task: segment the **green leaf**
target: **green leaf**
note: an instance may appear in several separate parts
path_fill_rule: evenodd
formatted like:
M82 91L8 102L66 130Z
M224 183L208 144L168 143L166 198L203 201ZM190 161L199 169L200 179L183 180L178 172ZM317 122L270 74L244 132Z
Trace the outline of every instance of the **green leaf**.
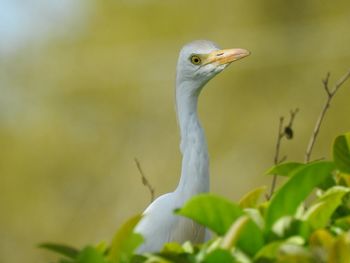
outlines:
M223 198L209 194L203 194L194 197L185 204L183 208L177 210L176 213L187 217L209 228L220 235L224 235L231 227L235 228L233 233L229 238L234 239L231 244L235 244L248 254L254 254L262 246L264 242L262 230L260 229L250 217L246 216L242 209L237 205ZM248 219L241 222L236 220L242 216Z
M104 259L103 254L102 254L94 248L90 246L86 247L81 251L77 257L76 263L106 263L108 262Z
M350 215L347 216L339 218L336 220L334 225L339 227L346 231L349 231L350 229Z
M309 240L309 246L312 248L322 247L323 249L328 250L331 248L334 242L334 238L335 239L330 232L325 229L319 229L315 231L314 231L310 237Z
M233 263L237 261L232 257L231 253L227 250L222 249L218 249L211 252L207 255L206 256L203 261L205 263L219 263L217 262L224 263Z
M251 218L249 218L248 222L246 222L245 226L242 231L237 241L237 245L240 249L246 253L251 256L254 256L263 246L265 242L264 237L263 231L257 226Z
M261 196L266 190L266 186L262 186L254 189L243 196L239 202L239 206L242 208L254 208L256 207Z
M144 255L140 255L134 254L131 259L130 262L131 263L137 263L152 262L150 261L149 261L147 257Z
M57 253L72 259L75 259L77 256L79 252L79 250L73 247L61 244L51 243L43 243L38 246L41 248L43 248Z
M273 224L272 231L270 238L275 236L279 238L284 238L293 237L297 236L301 238L306 239L310 236L311 229L308 223L303 220L297 219L295 217L291 216L282 216Z
M350 192L350 189L345 187L339 186L334 186L325 192L320 198L317 203L311 206L305 214L303 219L307 220L310 225L315 229L325 227L328 223L333 213L336 209L342 202L343 197L346 193Z
M181 208L176 210L175 213L189 218L209 228L215 232L219 235L223 235L227 232L231 225L239 216L243 215L243 211L238 205L231 202L221 197L216 196L211 194L203 194L195 196L191 199Z
M274 175L276 174L282 176L290 176L291 173L297 169L305 165L306 164L295 162L287 162L289 163L284 163L274 166L268 170L265 174L268 175Z
M283 241L275 241L270 243L265 246L258 252L254 258L254 262L277 262L284 263L291 262L289 263L300 262L315 262L310 259L310 255L306 249L302 245L304 239L297 237L293 237Z
M134 227L135 227L142 217L142 215L136 215L125 222L122 226L117 232L114 237L108 255L109 259L114 262L129 262L132 256L134 251L143 241L143 237L139 234L133 232Z
M103 254L107 252L105 251L108 251L109 247L109 245L106 241L102 241L98 243L95 247L96 250Z
M326 179L331 176L331 173L334 168L334 164L330 162L318 162L314 163L308 164L294 171L291 175L290 179L274 194L266 211L265 217L266 227L267 230L270 230L272 226L280 217L294 214L298 207L312 191L315 187L321 183Z
M328 262L345 263L349 263L350 261L350 237L349 233L345 233L338 238L336 240L334 243L330 253L329 258L332 259Z
M279 249L279 253L277 258L277 262L284 263L292 263L296 262L301 263L307 263L316 262L312 259L312 255L308 249L303 246L298 245L288 241L281 245Z
M245 208L244 211L252 220L260 229L263 229L265 225L265 222L263 216L260 211L256 208Z
M182 246L180 245L182 244L172 242L170 243L166 243L162 249L161 252L164 253L173 253L177 254L184 253L184 250Z
M232 224L232 225L224 237L222 241L221 247L224 249L229 249L233 247L237 242L242 232L247 225L247 224L249 221L250 220L248 216L244 215L240 217Z
M346 134L338 136L335 140L333 147L333 158L336 165L339 170L345 173L346 173L350 174L350 133L346 133Z
M320 184L319 183L318 188L324 191L325 191L332 187L337 185L337 179L336 181L335 176L330 176L332 177L329 177Z
M190 241L187 241L183 243L182 247L185 253L193 254L194 253L194 249L195 249L193 245Z
M276 258L280 247L283 243L282 241L275 241L269 243L260 249L254 258L255 260L260 259L272 259ZM263 262L265 261L260 261ZM260 262L259 260L258 262Z
M254 255L264 244L264 239L262 230L255 224L249 216L243 215L236 220L232 225L222 240L221 247L225 249L229 249L235 246L239 247L242 250L250 255Z
M337 175L338 179L339 177L339 182L338 184L343 186L350 187L350 174L349 174L338 172Z
M189 254L185 253L164 252L163 252L159 253L157 253L148 258L147 263L174 263L193 263L193 256Z

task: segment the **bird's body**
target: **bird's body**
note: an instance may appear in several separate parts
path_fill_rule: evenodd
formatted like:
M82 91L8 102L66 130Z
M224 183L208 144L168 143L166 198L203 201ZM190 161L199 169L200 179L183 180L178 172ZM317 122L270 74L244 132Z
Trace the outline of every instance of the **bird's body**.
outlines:
M207 145L204 132L199 121L197 113L197 107L198 97L204 85L213 77L224 69L227 65L236 60L249 55L248 51L241 49L233 49L221 50L212 42L204 40L198 40L190 43L184 46L180 53L177 66L176 85L176 108L181 138L180 149L183 157L180 182L174 192L165 194L159 197L145 210L143 220L135 227L135 232L142 234L145 240L144 244L138 250L139 253L146 252L159 251L166 242L175 242L182 243L188 240L194 243L199 243L204 241L205 233L205 228L189 219L173 214L174 209L181 207L188 199L195 195L209 191L209 159Z

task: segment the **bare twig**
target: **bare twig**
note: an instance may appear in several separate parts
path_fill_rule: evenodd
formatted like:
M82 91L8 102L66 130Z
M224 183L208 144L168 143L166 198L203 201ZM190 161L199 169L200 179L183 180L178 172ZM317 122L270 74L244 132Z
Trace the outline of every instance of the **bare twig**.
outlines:
M134 160L138 169L140 173L143 185L147 187L149 191L151 196L151 200L150 202L151 204L154 200L155 195L155 191L154 189L144 174L143 169L142 171L141 165L137 158L134 158Z
M275 154L274 159L274 163L276 166L279 162L279 157L281 141L284 135L283 129L284 117L280 117L279 124L278 135L276 143Z
M290 119L289 123L286 128L291 128L292 126L296 115L299 111L299 109L297 108L294 110L290 110Z
M346 80L350 78L350 69L334 86L332 90L330 90L329 85L329 83L330 73L328 72L324 80L322 80L323 86L327 94L327 98L325 103L322 109L310 139L305 155L305 163L309 163L310 161L312 151L319 133L321 125L324 119L326 113L330 106L330 104L334 96Z
M280 117L278 132L278 134L276 144L274 160L274 164L277 165L279 162L279 156L281 141L284 135L283 131L283 127L284 117ZM267 195L267 199L270 199L274 192L275 187L276 187L277 180L277 176L276 173L273 177L271 186L270 193L271 194Z
M287 155L280 158L280 154L281 142L284 137L287 139L292 139L294 134L293 130L292 128L295 117L299 110L297 107L295 110L291 110L290 113L290 119L288 125L284 127L284 117L282 116L280 117L279 122L278 134L276 143L274 159L274 164L277 165L283 162L287 159ZM277 175L273 175L272 183L271 186L270 193L271 194L267 195L267 199L270 199L274 192L276 186L277 180Z

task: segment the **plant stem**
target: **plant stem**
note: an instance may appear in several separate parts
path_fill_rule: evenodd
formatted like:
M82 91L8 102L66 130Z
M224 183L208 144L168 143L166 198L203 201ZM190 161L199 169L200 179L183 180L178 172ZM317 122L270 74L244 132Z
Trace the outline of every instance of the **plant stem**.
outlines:
M305 163L309 163L314 146L320 130L321 125L328 110L330 106L330 104L334 96L343 84L350 76L350 70L337 82L332 90L329 89L329 81L330 73L327 73L326 77L325 78L322 82L327 95L327 99L322 109L310 139L305 155Z
M288 139L292 139L293 137L293 132L292 127L295 117L299 110L297 107L295 110L291 110L290 113L290 118L289 122L287 126L283 127L284 122L284 118L282 115L280 118L279 124L278 133L275 150L274 163L274 165L278 165L286 160L287 156L282 156L284 157L280 158L280 154L281 142L284 137ZM277 179L278 174L274 174L273 177L270 192L271 193L267 194L267 199L270 199L272 196L276 187Z
M284 135L283 131L283 127L284 117L280 117L280 119L278 133L275 150L274 163L276 165L277 165L279 161L279 157L281 141ZM268 199L270 199L274 192L274 190L276 186L277 178L277 174L274 174L273 177L270 192L269 196L268 194Z
M152 203L154 200L155 195L155 191L154 189L144 174L143 169L142 171L141 165L137 158L134 158L134 160L138 169L140 173L143 185L147 187L150 193L151 197L150 203Z

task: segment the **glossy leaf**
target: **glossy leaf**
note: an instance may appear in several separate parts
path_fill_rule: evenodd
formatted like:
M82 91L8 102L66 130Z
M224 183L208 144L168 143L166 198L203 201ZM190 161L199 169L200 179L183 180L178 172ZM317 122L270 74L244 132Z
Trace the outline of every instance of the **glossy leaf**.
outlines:
M108 251L109 247L109 244L105 241L101 241L103 242L99 242L95 247L96 250L103 254L107 252L105 251Z
M107 263L107 262L102 254L94 248L89 246L88 246L81 251L77 257L76 263Z
M237 245L240 249L246 253L251 256L254 256L263 246L265 242L264 237L263 231L256 225L252 219L249 219L249 220L243 230L237 241Z
M194 220L194 221L207 227L219 235L225 234L228 230L233 222L240 216L244 213L242 209L237 205L221 197L216 196L211 194L202 194L194 197L190 200L181 208L176 210L176 213Z
M194 247L192 243L189 241L187 241L183 243L182 247L184 252L186 253L190 253L190 254L194 253Z
M282 244L279 249L279 253L277 258L277 262L290 263L294 262L303 263L309 263L313 262L311 253L305 247L287 241Z
M260 260L267 259L272 259L276 258L277 255L280 247L283 243L282 241L275 241L269 243L260 249L254 258L257 260L260 259ZM263 262L265 261L260 261ZM258 260L257 262L259 262Z
M245 208L244 211L260 229L263 229L265 225L264 219L259 209L255 208Z
M176 253L166 252L162 252L160 253L156 253L147 259L146 263L189 263L193 263L193 256L189 254L183 253ZM138 262L131 262L134 263L140 263Z
M290 179L274 194L266 211L265 219L266 223L267 230L271 229L274 222L283 216L293 215L299 206L312 191L315 187L321 183L326 179L331 176L331 173L334 168L334 164L330 162L319 162L308 164L294 171L291 175Z
M304 217L308 222L313 228L321 228L327 225L329 221L331 216L337 207L341 204L343 196L350 191L349 188L338 186L336 186L331 188L321 196L318 202L309 208Z
M184 205L184 207L176 211L177 214L185 216L209 228L220 235L224 235L232 226L237 219L244 214L243 210L237 205L228 201L224 198L209 194L203 194L194 197ZM248 221L237 226L237 231L234 242L244 251L250 254L255 253L263 244L263 234L260 228L255 224L253 220L246 216ZM246 223L248 227L244 227Z
M254 208L257 206L258 202L262 195L266 190L266 186L262 186L254 189L243 196L239 202L239 206L242 208Z
M344 185L342 186L350 187L350 174L347 174L339 172L337 175L339 179L339 185Z
M161 251L163 253L175 253L179 254L184 252L184 250L180 243L170 242L172 243L166 243L163 247Z
M286 163L282 163L272 167L264 174L269 175L274 175L276 174L282 176L289 176L292 172L301 167L305 165L306 164L295 162L290 162Z
M333 147L333 158L336 165L339 170L345 173L346 173L350 174L350 133L346 133L346 134L338 136L335 140Z
M349 231L350 229L350 215L347 216L339 218L335 221L335 226L337 226L341 228L345 231Z
M275 234L280 237L283 237L288 229L289 229L293 221L293 217L291 216L283 216L276 220L276 221L273 225L272 229L274 234Z
M306 239L310 236L311 229L308 223L303 220L298 219L292 216L283 216L277 220L273 225L272 229L272 233L269 234L280 238L296 237L296 236L301 238Z
M236 243L239 238L240 235L246 226L249 221L250 220L248 216L244 215L240 217L233 223L228 231L224 237L222 241L222 243L221 247L225 249L229 249L233 247Z
M134 254L130 260L130 263L141 263L150 262L147 256L143 255ZM110 263L112 262L107 262Z
M143 242L143 237L139 234L133 232L134 227L135 227L142 217L141 215L136 215L125 222L122 226L117 232L113 239L109 252L108 257L111 261L120 263L121 262L129 262L135 249Z
M73 259L75 259L79 252L79 250L70 246L65 245L61 244L51 243L43 243L38 246L41 248L43 248L48 250L53 251L59 254L67 257Z
M310 237L309 239L309 243L311 247L318 247L324 249L328 252L332 246L335 238L326 230L324 229L319 229L315 231L314 231Z
M232 256L230 252L230 251L222 249L218 249L211 252L207 255L206 256L203 261L205 263L232 263L236 262L234 258Z
M331 176L329 177L320 184L317 187L322 190L325 191L326 191L334 186L338 185L337 184L337 181L335 177L333 176Z
M254 255L264 244L264 239L262 230L255 224L249 216L243 215L236 220L232 225L224 237L222 241L221 247L227 249L237 246L243 251L250 255Z
M349 263L350 261L350 237L349 233L345 233L335 240L335 241L332 247L329 257L329 263Z

